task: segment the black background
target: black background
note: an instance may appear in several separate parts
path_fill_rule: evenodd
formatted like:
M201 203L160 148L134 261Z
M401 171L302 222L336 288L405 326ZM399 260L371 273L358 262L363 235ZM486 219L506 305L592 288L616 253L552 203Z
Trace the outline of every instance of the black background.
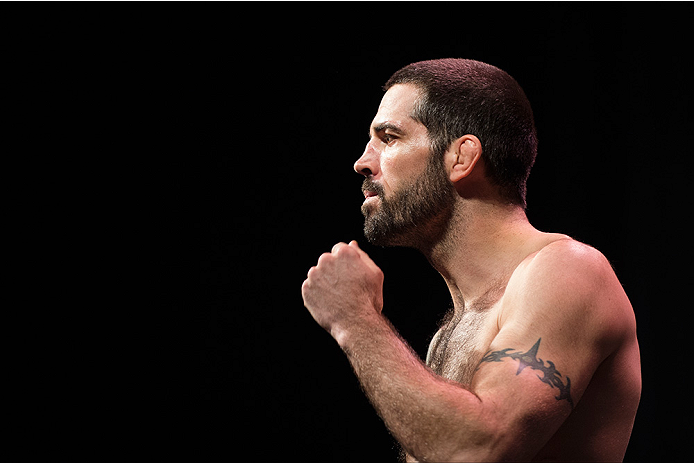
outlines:
M420 355L424 355L437 321L451 303L443 281L418 253L409 250L376 248L363 242L360 177L351 169L367 141L366 133L380 101L384 81L401 66L423 59L462 57L484 61L508 71L524 88L534 110L540 143L537 161L529 181L528 217L540 230L565 233L600 249L609 258L635 309L642 355L643 396L626 459L630 461L675 457L682 451L675 429L685 414L687 362L678 361L687 310L683 269L689 199L675 190L687 182L691 124L690 53L685 43L684 7L658 4L385 4L214 6L171 6L178 16L170 24L154 15L140 21L131 17L126 42L115 38L100 45L94 75L109 75L102 102L117 115L127 114L123 147L148 192L142 217L133 218L136 231L142 226L147 258L136 264L148 273L159 309L146 329L147 347L134 353L156 386L136 404L132 431L123 430L123 440L149 441L153 452L267 460L298 457L310 461L396 461L398 447L363 395L344 355L329 335L320 329L304 308L299 290L309 268L337 242L356 239L385 272L385 314ZM144 142L129 142L138 130Z

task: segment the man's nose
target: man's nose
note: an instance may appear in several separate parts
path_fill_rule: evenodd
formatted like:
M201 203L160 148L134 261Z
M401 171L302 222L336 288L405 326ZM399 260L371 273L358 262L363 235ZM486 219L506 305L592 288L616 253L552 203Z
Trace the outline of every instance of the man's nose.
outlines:
M376 176L378 173L378 154L370 143L368 143L362 156L355 162L354 166L354 170L358 173L367 177L372 176Z

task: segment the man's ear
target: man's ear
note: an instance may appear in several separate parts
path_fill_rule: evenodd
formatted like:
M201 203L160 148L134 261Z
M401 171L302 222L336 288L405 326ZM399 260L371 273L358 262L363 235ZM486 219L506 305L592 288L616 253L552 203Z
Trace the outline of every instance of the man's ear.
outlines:
M447 159L449 170L449 177L452 183L456 183L462 179L467 177L472 173L474 168L481 157L482 151L481 141L474 135L467 134L454 141L447 153Z

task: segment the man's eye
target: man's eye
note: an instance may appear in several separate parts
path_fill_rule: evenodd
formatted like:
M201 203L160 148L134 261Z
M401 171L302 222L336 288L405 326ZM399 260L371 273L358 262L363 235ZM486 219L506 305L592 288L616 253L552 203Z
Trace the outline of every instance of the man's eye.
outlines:
M396 138L391 135L387 134L384 134L381 138L384 143L389 144L395 140Z

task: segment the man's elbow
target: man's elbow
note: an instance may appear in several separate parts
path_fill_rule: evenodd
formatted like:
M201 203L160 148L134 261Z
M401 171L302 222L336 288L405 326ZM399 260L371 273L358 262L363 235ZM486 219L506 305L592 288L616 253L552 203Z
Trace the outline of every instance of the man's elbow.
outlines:
M435 449L417 450L411 452L416 462L472 462L495 461L499 460L492 448L484 446L477 447L471 446L465 446L443 445Z
M473 430L468 429L464 432L451 432L447 433L441 432L435 439L423 439L415 444L410 448L406 448L407 452L420 462L471 462L494 461L499 459L499 439L495 432L477 429Z

